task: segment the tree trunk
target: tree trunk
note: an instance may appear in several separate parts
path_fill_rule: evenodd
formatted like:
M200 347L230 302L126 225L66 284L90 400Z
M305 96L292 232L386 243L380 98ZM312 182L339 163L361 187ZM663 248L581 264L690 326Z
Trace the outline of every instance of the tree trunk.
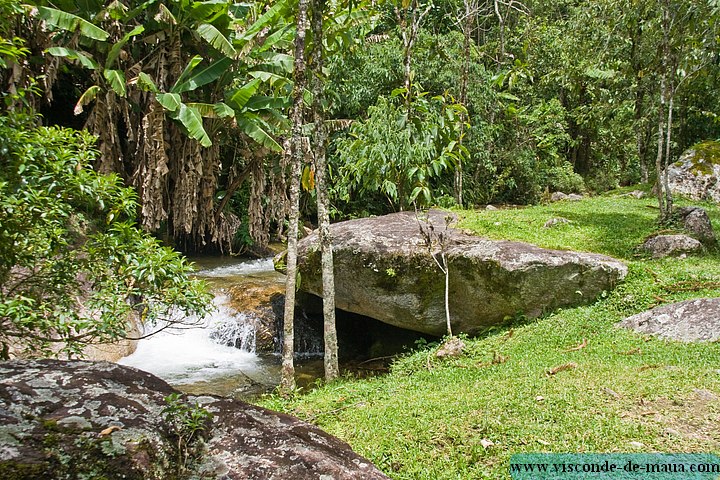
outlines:
M646 137L646 130L644 106L645 92L645 86L643 80L641 60L638 52L642 37L642 25L639 20L636 28L633 30L631 38L632 43L631 48L631 58L633 71L635 76L636 88L634 106L634 115L636 139L636 145L642 183L648 183L649 179L649 170L646 158L647 146L645 141Z
M666 128L665 154L663 176L662 180L665 193L666 213L668 221L673 212L673 201L671 192L669 186L669 175L668 168L670 164L671 152L671 138L674 101L674 88L672 84L668 90L669 93Z
M324 122L323 101L324 97L323 66L323 16L325 4L325 0L312 0L312 19L313 47L310 67L312 76L314 137L315 187L316 185L320 245L321 253L323 292L324 336L324 357L325 377L327 381L337 378L339 374L337 335L335 317L335 301L334 268L332 245L332 241L330 233L329 206L326 176L326 141L327 137Z
M671 124L666 125L666 117L670 122L672 118L671 110L666 112L669 97L668 76L672 72L670 62L670 7L668 2L663 2L662 21L663 34L662 47L662 55L660 69L660 102L658 120L658 135L657 144L658 148L656 160L656 182L658 202L660 212L659 220L663 223L668 221L672 213L672 199L669 191L666 177L669 152L669 144L664 143L670 140Z
M500 13L499 4L499 0L494 0L494 8L495 14L498 20L499 26L499 47L498 64L500 64L504 61L505 53L505 24L504 19Z
M428 5L424 11L420 13L419 10L418 0L411 0L409 8L409 13L401 12L396 6L395 12L400 25L403 44L404 64L404 86L406 90L406 105L409 115L412 96L412 73L411 69L412 61L412 50L423 18L429 11L433 4Z
M280 388L281 392L288 393L295 389L294 366L294 314L297 268L297 247L299 216L300 176L303 157L303 150L301 141L303 121L303 94L305 87L305 62L304 57L308 0L299 0L296 22L297 28L295 43L294 76L292 120L292 153L291 168L288 246L286 261L287 272L283 330L284 335L282 371Z
M461 23L464 37L463 42L463 59L461 75L460 96L459 101L467 110L467 94L471 49L471 41L473 13L475 8L471 0L464 0L465 16ZM458 162L455 173L455 199L457 204L463 206L463 168L462 157L458 157ZM461 133L459 141L461 147L463 141L465 124L466 120L464 113L461 118Z

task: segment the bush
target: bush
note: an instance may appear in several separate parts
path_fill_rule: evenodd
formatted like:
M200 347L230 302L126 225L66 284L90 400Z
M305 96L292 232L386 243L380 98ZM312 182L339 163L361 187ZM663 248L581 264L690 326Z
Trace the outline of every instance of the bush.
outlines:
M79 356L86 344L112 342L125 336L130 316L135 312L143 322L153 323L162 320L179 321L181 313L204 313L210 298L203 284L189 278L191 267L177 252L160 245L158 241L136 228L132 220L138 208L134 191L123 186L116 175L99 175L89 166L98 156L93 147L95 139L88 134L67 129L36 127L32 117L12 114L0 118L0 276L0 357L7 358L12 354L28 356L64 355Z

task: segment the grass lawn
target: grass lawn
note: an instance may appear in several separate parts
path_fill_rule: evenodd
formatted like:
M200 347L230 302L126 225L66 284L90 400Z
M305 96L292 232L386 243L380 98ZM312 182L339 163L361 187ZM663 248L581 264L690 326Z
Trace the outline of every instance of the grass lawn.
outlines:
M513 453L531 452L720 452L720 344L684 344L656 339L615 328L613 324L627 316L663 304L691 298L720 296L720 255L716 252L693 258L652 260L637 253L636 246L657 230L655 200L623 196L625 189L598 197L520 209L493 211L457 211L463 218L461 227L491 238L520 240L551 248L570 249L607 254L627 262L630 274L617 288L589 306L561 310L537 319L496 328L479 338L466 339L465 355L451 359L435 359L436 346L428 345L395 361L389 375L363 380L346 378L290 399L268 396L259 401L262 405L301 417L348 442L356 451L370 459L393 479L509 479L508 464ZM720 233L720 209L706 204L716 229ZM542 228L551 217L565 217L571 223ZM552 376L547 371L565 366Z

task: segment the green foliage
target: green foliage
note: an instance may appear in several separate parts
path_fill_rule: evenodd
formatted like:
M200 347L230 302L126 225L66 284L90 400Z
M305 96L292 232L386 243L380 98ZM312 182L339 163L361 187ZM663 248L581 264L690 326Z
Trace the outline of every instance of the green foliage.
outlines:
M199 444L203 434L209 429L213 417L212 413L197 403L191 405L184 402L179 393L174 393L164 398L166 405L161 412L169 430L177 439L179 473L184 472L190 462L201 455L201 448Z
M448 180L459 158L465 157L466 151L459 142L461 135L461 113L465 111L463 107L442 96L427 98L425 94L421 94L411 101L400 102L401 96L406 96L410 93L401 89L395 91L395 96L389 100L380 96L377 104L369 109L368 120L354 123L350 129L348 136L338 141L336 147L337 175L335 179L335 195L347 202L356 195L381 194L391 209L407 209L411 204L431 205L436 197L449 191Z
M132 222L137 208L136 198L133 190L123 187L116 175L100 175L89 167L98 154L93 147L95 139L88 134L67 129L35 127L34 118L15 115L0 117L0 234L0 342L3 358L10 352L32 356L55 355L79 356L85 344L115 341L125 336L132 317L139 313L142 323L153 323L163 320L178 321L180 313L203 313L210 300L202 283L189 279L192 268L182 257L135 227Z

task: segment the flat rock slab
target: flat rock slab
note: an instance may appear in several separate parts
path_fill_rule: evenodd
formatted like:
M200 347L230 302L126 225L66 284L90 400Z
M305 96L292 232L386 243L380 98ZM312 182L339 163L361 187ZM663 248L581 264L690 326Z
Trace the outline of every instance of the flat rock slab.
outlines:
M165 382L147 373L132 368L104 362L41 360L37 361L13 361L0 363L0 479L46 479L87 478L161 480L181 478L234 480L259 479L383 479L387 478L368 461L354 453L347 444L315 427L288 415L277 413L236 400L211 396L181 396L182 401L192 406L198 403L213 414L199 449L201 455L180 475L178 467L183 454L178 449L177 431L164 420L165 397L177 392Z
M618 323L617 326L632 329L639 333L655 335L663 338L685 342L714 341L720 340L720 298L701 298L703 299L690 300L672 304L660 306L627 318Z
M574 306L592 301L604 291L611 290L627 274L627 267L620 261L604 255L544 249L522 242L496 241L470 235L451 227L445 230L447 212L432 210L427 219L446 239L445 250L450 270L449 287L451 321L454 333L477 333L517 315L535 317L559 307ZM331 226L335 264L336 304L338 308L370 317L395 326L428 334L441 335L445 333L445 277L433 260L421 234L416 214L410 212L402 212L383 216L341 222ZM320 259L317 231L299 242L298 251L302 290L318 296L322 294Z

